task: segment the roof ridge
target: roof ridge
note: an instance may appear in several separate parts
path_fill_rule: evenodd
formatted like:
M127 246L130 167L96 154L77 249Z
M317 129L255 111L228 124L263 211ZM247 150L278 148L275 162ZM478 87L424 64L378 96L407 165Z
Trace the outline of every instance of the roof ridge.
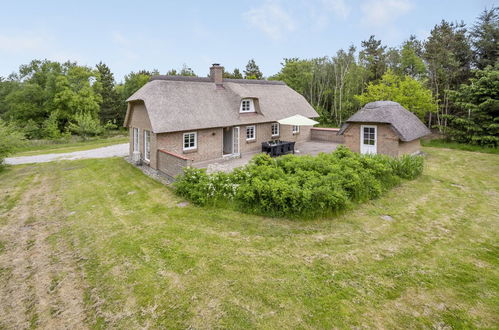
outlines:
M206 77L183 76L159 75L155 75L150 77L149 81L161 80L172 81L200 82L213 82L212 78ZM244 79L238 79L224 78L222 82L228 82L246 84L253 84L276 85L286 85L284 82L275 80L266 80Z

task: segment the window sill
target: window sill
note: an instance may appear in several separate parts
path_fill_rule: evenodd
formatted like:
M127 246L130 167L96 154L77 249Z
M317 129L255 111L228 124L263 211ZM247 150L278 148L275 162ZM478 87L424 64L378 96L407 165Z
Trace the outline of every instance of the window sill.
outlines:
M271 138L274 139L280 138L280 135L272 135Z
M197 152L197 148L193 148L195 149L184 149L183 152L184 154L188 154Z
M247 138L246 143L255 143L256 141L256 139L252 139L248 140Z
M296 133L292 133L292 135L299 135L301 133L299 132L294 132Z

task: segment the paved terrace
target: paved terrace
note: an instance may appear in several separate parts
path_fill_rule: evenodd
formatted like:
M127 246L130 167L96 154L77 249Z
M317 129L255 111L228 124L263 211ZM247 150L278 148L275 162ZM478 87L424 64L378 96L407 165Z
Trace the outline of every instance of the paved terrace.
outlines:
M192 166L198 168L206 168L208 173L210 173L218 171L229 172L238 167L246 165L257 152L243 154L241 158L223 159L207 161L197 162L193 163ZM295 155L316 155L322 152L327 153L334 151L340 144L326 141L308 141L295 144Z

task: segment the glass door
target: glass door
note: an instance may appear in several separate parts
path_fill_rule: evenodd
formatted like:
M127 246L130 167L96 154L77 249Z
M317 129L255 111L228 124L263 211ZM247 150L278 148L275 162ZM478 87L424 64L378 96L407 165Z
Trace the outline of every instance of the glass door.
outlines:
M372 126L362 125L361 128L361 139L360 144L361 153L364 154L376 154L377 152L377 128L376 126Z
M233 127L232 131L233 135L232 141L233 143L233 154L239 154L240 152L239 135L240 137L240 128L238 127Z

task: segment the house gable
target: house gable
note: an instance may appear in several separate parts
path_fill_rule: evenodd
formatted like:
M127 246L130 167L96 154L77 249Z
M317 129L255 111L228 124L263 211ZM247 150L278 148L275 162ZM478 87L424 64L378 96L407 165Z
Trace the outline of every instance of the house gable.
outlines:
M130 102L128 106L127 115L125 121L125 127L134 127L146 130L152 131L152 127L150 119L144 102L137 101L139 102Z

